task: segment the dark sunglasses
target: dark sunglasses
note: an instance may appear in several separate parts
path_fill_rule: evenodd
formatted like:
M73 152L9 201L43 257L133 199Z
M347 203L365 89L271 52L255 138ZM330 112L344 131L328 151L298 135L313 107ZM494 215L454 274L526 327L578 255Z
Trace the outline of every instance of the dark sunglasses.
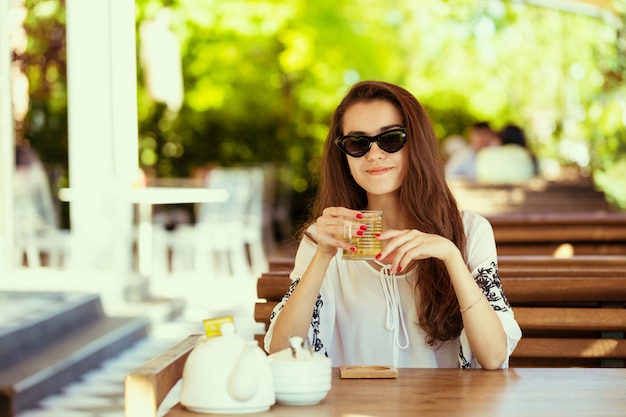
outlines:
M371 147L372 143L376 143L379 148L388 153L394 153L402 149L407 140L406 128L396 128L380 134L376 136L352 135L341 136L335 140L335 144L345 153L353 157L361 157L368 153Z

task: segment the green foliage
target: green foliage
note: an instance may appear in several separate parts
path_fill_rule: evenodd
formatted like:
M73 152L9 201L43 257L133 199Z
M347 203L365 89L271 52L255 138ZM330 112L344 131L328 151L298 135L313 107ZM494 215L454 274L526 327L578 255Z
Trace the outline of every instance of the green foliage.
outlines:
M33 146L41 155L43 161L51 165L67 167L67 93L65 21L64 2L55 1L27 0L25 4L29 11L23 26L28 38L26 51L15 53L14 61L28 77L30 98L29 111L23 124L17 126L16 139L29 139Z
M136 0L137 24L153 18L165 5L173 10L171 28L181 45L185 102L176 115L151 99L144 86L144 68L138 65L139 138L140 164L157 177L190 176L196 167L213 164L228 165L274 162L290 169L289 180L296 196L295 210L300 212L315 186L313 179L331 112L351 84L362 79L379 79L402 84L415 93L429 111L441 138L461 132L475 120L490 120L497 128L511 121L524 127L538 156L564 162L576 161L586 168L601 171L604 178L612 177L624 153L625 90L622 81L626 74L624 15L620 9L621 27L613 21L566 13L513 1L446 0L379 2L372 0L295 0L288 2L277 0ZM46 157L65 164L67 139L65 93L63 4L53 0L29 0L28 32L31 39L23 67L31 80L32 108L25 134Z

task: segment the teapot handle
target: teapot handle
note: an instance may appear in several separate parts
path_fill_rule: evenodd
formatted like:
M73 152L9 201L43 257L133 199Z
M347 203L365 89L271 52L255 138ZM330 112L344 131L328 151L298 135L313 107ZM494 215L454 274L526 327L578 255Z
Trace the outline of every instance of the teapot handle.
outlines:
M237 401L246 401L254 397L258 390L258 378L256 361L255 357L258 346L258 342L255 340L246 343L238 359L229 376L227 384L227 391L232 398Z

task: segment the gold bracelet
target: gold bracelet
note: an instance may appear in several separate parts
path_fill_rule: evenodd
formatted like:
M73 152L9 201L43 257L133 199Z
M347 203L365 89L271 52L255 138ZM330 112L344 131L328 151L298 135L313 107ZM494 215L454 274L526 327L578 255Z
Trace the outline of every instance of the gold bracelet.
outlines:
M479 303L485 295L485 294L481 292L481 294L479 298L474 302L470 305L464 309L462 309L461 308L460 313L464 313Z

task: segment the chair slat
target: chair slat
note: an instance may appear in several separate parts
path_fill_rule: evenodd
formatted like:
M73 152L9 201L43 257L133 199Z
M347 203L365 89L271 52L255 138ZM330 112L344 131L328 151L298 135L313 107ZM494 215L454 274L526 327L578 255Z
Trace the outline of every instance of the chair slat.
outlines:
M553 338L522 338L512 355L512 358L603 358L622 359L626 358L626 340L622 339L577 339L569 338L565 339Z
M281 300L287 291L291 283L288 273L283 275L271 276L267 275L257 281L257 296L260 298L270 300Z
M278 301L268 301L263 303L259 302L256 303L254 309L254 316L255 322L264 323L267 327L269 324L270 315L274 308L278 303Z
M498 255L498 262L500 267L513 267L515 266L525 268L531 267L536 268L546 268L553 269L557 268L598 267L603 269L616 267L619 268L626 268L626 256L598 255L576 256L565 258L556 258L552 256L526 255L510 256L512 255ZM284 258L282 262L287 262Z
M561 277L585 277L598 278L602 279L608 277L626 277L626 267L622 268L611 268L579 267L573 266L570 268L544 268L532 266L522 267L508 267L499 267L498 273L501 278L510 277Z
M624 302L626 298L626 275L620 278L597 277L591 278L581 278L542 277L536 278L530 277L502 277L502 283L506 296L512 305L524 303L569 302L592 302L596 303L607 302Z
M518 307L514 309L516 319L522 329L529 330L561 330L566 331L570 330L591 331L626 331L626 309L620 308L596 308L592 309L580 308L566 308L548 307L544 308L536 307Z

